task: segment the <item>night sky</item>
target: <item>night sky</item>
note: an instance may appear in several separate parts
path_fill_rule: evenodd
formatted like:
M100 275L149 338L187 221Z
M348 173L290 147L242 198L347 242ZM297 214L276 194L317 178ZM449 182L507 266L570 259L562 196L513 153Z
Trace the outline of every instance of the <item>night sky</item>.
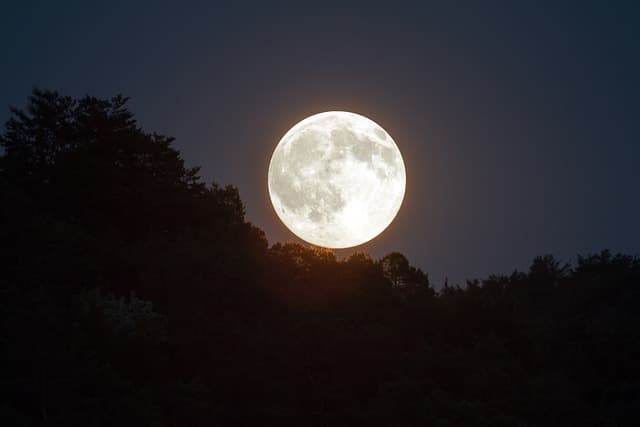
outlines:
M159 4L127 2L15 2L0 7L0 33L3 43L0 91L1 121L9 117L8 105L23 106L34 85L77 97L87 94L106 97L121 93L131 97L130 107L145 130L176 136L176 145L190 166L201 165L204 180L238 186L249 220L265 231L270 243L297 239L278 220L268 199L266 175L270 156L281 136L294 124L310 114L328 110L348 110L371 117L391 134L404 155L408 175L406 199L395 222L380 236L358 249L380 256L392 251L403 252L413 264L427 271L437 287L447 275L451 281L526 268L535 255L551 253L569 262L577 255L608 249L636 254L640 251L640 14L635 2L561 5L556 2L509 2L489 7L486 2L421 2L419 7L388 1L385 6L323 6L318 2L295 6L270 2L222 8L217 2Z

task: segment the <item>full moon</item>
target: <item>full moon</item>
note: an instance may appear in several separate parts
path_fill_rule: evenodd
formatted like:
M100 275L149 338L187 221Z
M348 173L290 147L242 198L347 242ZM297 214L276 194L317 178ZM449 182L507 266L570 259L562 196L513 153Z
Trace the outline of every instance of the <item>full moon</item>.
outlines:
M278 216L287 227L302 240L318 246L330 248L345 248L360 245L379 235L393 220L399 210L403 200L406 186L406 171L400 151L392 138L381 126L364 116L349 112L330 111L313 115L296 124L280 140L272 156L268 173L268 188L271 201Z

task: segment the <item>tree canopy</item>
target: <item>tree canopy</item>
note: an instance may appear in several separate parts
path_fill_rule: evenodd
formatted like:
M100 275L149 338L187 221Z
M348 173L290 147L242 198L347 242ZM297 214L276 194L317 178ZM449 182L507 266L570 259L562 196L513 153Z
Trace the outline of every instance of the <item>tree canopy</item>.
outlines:
M428 276L397 251L376 260L361 251L339 260L332 251L291 242L268 245L263 231L247 222L237 188L203 183L196 168L186 166L170 137L145 132L138 126L125 97L76 99L36 88L24 109L14 108L0 139L0 322L2 381L0 396L1 425L134 426L357 425L511 426L516 425L634 425L640 394L640 371L636 360L640 350L640 257L604 252L578 257L574 265L546 255L534 258L528 271L469 280L464 287L448 284L436 292Z

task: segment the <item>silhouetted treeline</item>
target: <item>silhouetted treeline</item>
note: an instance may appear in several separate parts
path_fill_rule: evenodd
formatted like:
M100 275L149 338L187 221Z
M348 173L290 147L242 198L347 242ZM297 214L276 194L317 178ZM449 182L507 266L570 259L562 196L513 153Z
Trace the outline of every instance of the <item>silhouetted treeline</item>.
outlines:
M436 293L425 273L411 266L404 255L395 252L377 260L360 251L341 261L330 251L292 243L268 245L263 232L245 220L243 206L236 188L202 184L196 168L187 168L169 137L143 132L126 106L126 97L73 99L54 92L34 90L25 109L14 109L0 140L0 337L0 426L242 426L246 425L345 426L611 426L638 425L640 402L640 258L606 252L577 258L576 265L566 265L548 255L534 259L529 271L468 282L464 288L447 286Z

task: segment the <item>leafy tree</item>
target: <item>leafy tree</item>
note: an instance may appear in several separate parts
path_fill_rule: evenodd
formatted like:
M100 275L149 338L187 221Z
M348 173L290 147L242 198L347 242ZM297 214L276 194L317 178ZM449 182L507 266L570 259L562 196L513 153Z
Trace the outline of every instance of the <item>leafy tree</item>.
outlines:
M570 266L567 264L563 264L551 255L547 255L535 257L529 271L529 279L534 283L540 285L546 285L557 286L561 280L565 278L570 271Z
M397 252L393 252L383 257L379 262L383 273L390 282L392 287L410 294L420 293L425 295L432 296L435 294L430 284L427 274L409 264L409 262L405 256Z

